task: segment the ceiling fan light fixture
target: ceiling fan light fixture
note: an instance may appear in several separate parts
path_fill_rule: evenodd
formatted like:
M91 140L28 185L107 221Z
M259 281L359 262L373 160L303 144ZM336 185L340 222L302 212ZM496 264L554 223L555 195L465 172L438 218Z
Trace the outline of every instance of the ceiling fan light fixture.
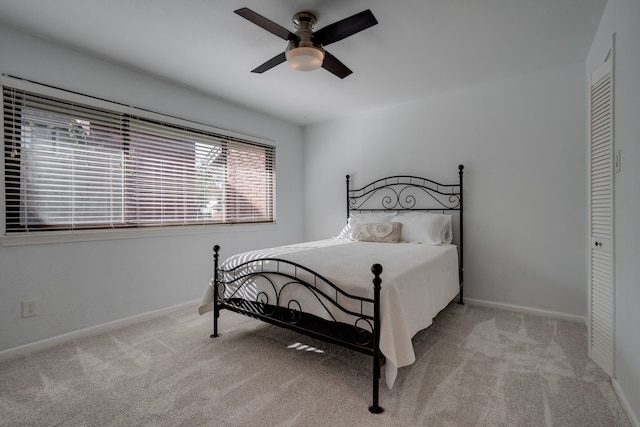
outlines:
M343 79L353 73L350 69L329 52L324 50L324 47L360 32L378 23L372 12L368 9L324 27L317 31L313 31L318 20L314 13L307 11L296 13L293 17L292 21L296 29L295 33L247 8L243 7L234 11L238 15L257 25L276 36L288 42L285 52L280 53L254 69L250 72L260 74L286 61L291 69L303 71L309 71L322 67L339 78Z
M322 66L324 59L324 54L323 50L316 47L297 47L286 51L286 59L290 68L300 71L311 71L319 68Z

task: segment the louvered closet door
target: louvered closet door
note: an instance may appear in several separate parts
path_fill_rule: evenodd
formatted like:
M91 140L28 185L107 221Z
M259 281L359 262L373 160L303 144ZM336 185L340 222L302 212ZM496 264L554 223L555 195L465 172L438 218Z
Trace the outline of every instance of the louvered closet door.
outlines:
M590 200L589 204L590 251L590 266L589 279L590 283L589 302L589 356L608 374L613 377L614 349L614 311L613 246L613 89L612 56L610 51L606 62L590 75L590 163L589 190Z

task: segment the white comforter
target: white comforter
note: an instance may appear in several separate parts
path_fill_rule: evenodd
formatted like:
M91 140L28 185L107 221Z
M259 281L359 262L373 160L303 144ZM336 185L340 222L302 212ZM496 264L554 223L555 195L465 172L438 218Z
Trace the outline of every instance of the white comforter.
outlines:
M315 271L353 295L373 298L373 289L371 267L375 262L383 265L381 292L381 319L380 348L387 360L385 373L387 385L391 388L396 378L398 368L412 364L416 360L411 340L416 333L432 324L432 320L459 292L457 247L449 244L433 245L410 243L387 243L359 242L337 238L249 252L230 257L220 268L228 268L249 260L267 257L282 258L305 266ZM200 310L201 314L212 309L213 292L210 285Z

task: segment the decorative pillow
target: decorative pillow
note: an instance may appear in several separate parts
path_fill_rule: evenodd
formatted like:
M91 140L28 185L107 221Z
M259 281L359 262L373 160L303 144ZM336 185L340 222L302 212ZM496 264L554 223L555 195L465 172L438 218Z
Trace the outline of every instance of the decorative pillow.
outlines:
M390 212L372 212L356 213L352 214L348 221L346 226L342 230L337 237L340 238L350 238L353 228L357 224L378 223L387 222L391 222L392 219L396 214L395 210Z
M402 224L398 222L388 222L386 223L379 223L357 224L354 226L351 235L351 239L358 241L369 242L398 243L402 228Z
M443 243L443 238L447 239L449 234L447 230L450 223L450 215L437 214L428 212L409 212L396 215L392 220L402 223L402 228L400 241L405 242L411 242L437 245Z

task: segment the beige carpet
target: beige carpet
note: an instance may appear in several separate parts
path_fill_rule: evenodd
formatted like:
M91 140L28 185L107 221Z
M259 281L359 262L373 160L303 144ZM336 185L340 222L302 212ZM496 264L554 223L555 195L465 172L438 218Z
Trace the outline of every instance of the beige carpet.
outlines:
M400 369L398 379L392 391L381 385L381 403L386 413L372 416L367 410L371 397L370 358L227 312L222 313L221 337L210 340L211 313L199 317L195 308L176 312L161 318L0 363L0 426L430 426L630 426L606 375L587 358L585 325L474 306L452 304L440 314L433 325L413 338L418 359L411 367Z

